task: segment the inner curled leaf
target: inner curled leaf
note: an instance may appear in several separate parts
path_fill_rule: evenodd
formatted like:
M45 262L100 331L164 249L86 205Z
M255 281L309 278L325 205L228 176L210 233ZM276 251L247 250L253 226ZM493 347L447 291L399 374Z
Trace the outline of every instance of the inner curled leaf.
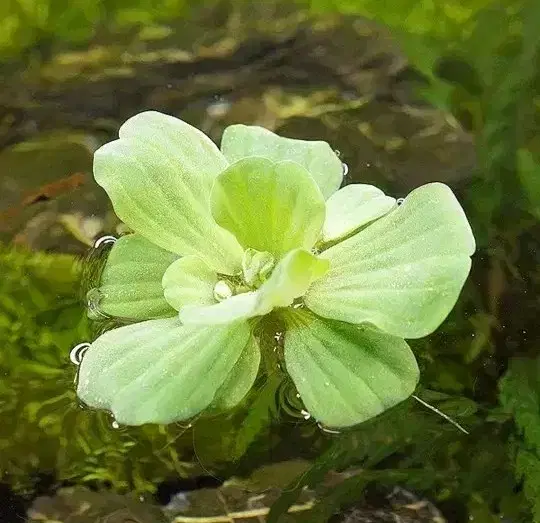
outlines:
M270 252L261 252L254 249L248 248L245 252L243 257L242 264L243 277L246 284L250 286L258 287L267 279L275 265L275 258Z

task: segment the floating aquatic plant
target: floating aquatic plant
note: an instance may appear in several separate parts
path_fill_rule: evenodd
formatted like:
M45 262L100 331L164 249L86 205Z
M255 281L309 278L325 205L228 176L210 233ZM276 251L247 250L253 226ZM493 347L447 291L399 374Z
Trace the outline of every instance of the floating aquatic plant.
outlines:
M420 377L415 358L404 338L420 338L434 331L453 307L469 272L475 244L469 224L451 189L439 182L421 186L399 202L370 185L349 185L340 189L343 171L342 162L326 142L286 139L260 127L234 125L225 129L220 151L206 135L177 118L147 111L130 118L119 130L119 139L104 145L95 153L94 172L96 181L106 190L119 217L135 232L115 242L103 272L99 289L99 311L104 314L130 319L133 323L102 334L87 350L79 371L78 396L89 406L110 410L120 424L166 423L189 418L211 406L226 410L238 404L254 384L261 358L256 328L271 313L284 323L283 356L285 367L310 415L327 426L344 427L365 421L411 396Z

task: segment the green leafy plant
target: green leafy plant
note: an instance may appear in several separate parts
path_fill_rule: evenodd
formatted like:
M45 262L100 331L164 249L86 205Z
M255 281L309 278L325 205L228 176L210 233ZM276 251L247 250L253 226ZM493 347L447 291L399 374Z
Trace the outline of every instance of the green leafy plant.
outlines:
M84 316L84 308L78 297L78 283L81 278L82 262L72 255L30 252L0 245L0 346L0 419L0 480L19 493L32 494L33 484L41 474L51 474L54 480L74 482L99 487L109 486L118 492L131 491L142 493L154 492L160 482L168 478L193 474L196 467L192 459L193 438L190 433L174 425L164 427L156 425L119 429L113 427L107 413L81 409L73 389L75 369L69 358L70 348L90 335L88 321Z
M523 490L531 505L536 521L540 521L540 356L533 360L522 358L516 358L511 360L508 371L500 381L500 400L505 410L512 414L519 433L518 438L511 442L511 451L514 457L516 474L519 480L523 482Z
M131 118L120 128L119 139L103 146L95 154L94 171L97 182L106 190L118 215L136 233L118 239L105 268L100 288L91 290L92 313L118 316L133 323L105 333L92 344L81 364L77 395L90 406L110 410L120 424L166 423L189 418L209 407L225 411L239 403L252 386L259 369L261 356L256 332L261 322L278 320L284 325L284 363L307 409L318 422L337 428L363 422L409 397L417 385L418 369L413 353L403 338L420 338L435 330L453 307L468 273L475 244L468 221L449 187L435 182L413 191L400 205L373 186L351 185L338 190L342 180L342 163L327 143L282 138L262 128L234 124L225 130L220 151L204 134L179 119L156 112L145 112Z

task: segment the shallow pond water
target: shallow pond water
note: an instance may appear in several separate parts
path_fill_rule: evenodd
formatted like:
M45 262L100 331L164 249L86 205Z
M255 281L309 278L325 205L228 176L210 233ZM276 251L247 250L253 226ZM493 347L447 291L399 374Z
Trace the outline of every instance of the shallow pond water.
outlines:
M405 58L388 30L364 19L331 15L309 19L302 10L236 7L220 3L168 24L142 24L142 29L96 35L89 45L57 44L4 64L0 97L0 501L0 521L147 522L341 521L345 522L422 521L531 521L540 515L535 496L540 497L540 361L538 357L538 249L540 227L524 195L516 197L497 182L510 170L483 172L483 156L496 157L477 144L481 133L428 102L421 94L427 80ZM120 427L108 414L83 408L74 394L77 368L87 343L112 324L105 318L95 322L87 318L87 308L99 311L99 296L86 300L114 239L128 231L115 215L103 190L92 179L92 156L97 147L115 137L120 123L143 109L155 109L184 118L219 142L223 128L232 123L256 123L291 137L326 140L337 150L344 165L344 183L372 183L398 198L430 180L449 183L463 203L478 242L471 275L452 314L432 336L410 342L421 368L421 381L414 397L358 427L338 432L317 424L304 408L293 386L272 359L245 401L233 412L165 426Z

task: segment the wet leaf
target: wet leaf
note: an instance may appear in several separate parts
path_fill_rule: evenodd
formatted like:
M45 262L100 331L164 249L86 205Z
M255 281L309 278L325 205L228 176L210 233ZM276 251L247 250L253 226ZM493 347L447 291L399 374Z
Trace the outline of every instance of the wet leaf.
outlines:
M346 427L356 425L377 415L409 397L417 385L419 372L414 355L405 341L368 326L359 326L319 318L309 312L298 309L287 313L287 330L285 334L285 349L284 354L287 371L292 378L307 410L318 421L330 428Z
M140 425L146 423L170 423L174 421L189 419L208 407L242 355L250 339L250 328L245 322L221 326L185 327L175 318L142 322L112 330L102 335L90 346L80 366L77 391L79 398L91 407L110 410L119 424Z
M231 232L244 248L252 248L262 252L266 251L278 257L296 248L310 249L318 239L325 217L325 206L323 196L308 172L300 165L290 161L276 163L264 158L250 157L234 163L218 176L212 190L211 204L213 215L219 225Z
M229 165L215 145L201 131L174 117L155 112L143 112L129 119L120 128L119 139L104 145L94 155L94 175L97 182L107 191L117 215L136 232L162 248L181 255L198 255L211 267L222 272L231 273L240 265L242 252L239 245L231 235L216 225L211 216L209 206L210 191L215 177Z
M412 192L399 207L351 237L321 253L321 257L330 261L330 271L312 285L305 297L306 306L323 317L359 324L368 321L386 332L405 338L419 338L433 332L442 322L455 304L471 267L470 255L475 251L475 243L469 223L459 203L449 188L442 184L435 183L423 186Z
M162 284L162 279L166 269L176 260L178 256L155 245L138 234L131 234L119 238L114 244L108 256L97 291L99 296L95 305L97 309L88 311L98 316L102 314L134 320L141 320L175 316L175 311L164 298Z
M325 198L330 196L340 187L343 176L343 168L340 160L328 143L321 141L309 141L293 139L280 136L262 127L241 125L228 126L223 133L221 149L226 158L232 163L250 156L263 157L275 162L292 161L304 167L316 182Z

